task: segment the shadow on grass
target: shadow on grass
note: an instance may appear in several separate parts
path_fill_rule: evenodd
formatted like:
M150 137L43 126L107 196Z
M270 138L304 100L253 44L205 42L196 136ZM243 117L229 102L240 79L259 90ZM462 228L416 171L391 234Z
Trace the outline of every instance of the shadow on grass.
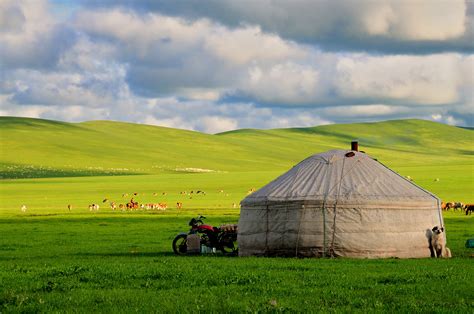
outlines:
M226 255L221 253L209 254L197 254L181 255L177 255L172 252L118 252L114 253L81 253L73 254L74 256L87 257L100 257L104 258L109 257L173 257L171 256L185 258L194 257L198 257L200 256L207 257L222 258L235 257L238 255L231 255L233 254Z

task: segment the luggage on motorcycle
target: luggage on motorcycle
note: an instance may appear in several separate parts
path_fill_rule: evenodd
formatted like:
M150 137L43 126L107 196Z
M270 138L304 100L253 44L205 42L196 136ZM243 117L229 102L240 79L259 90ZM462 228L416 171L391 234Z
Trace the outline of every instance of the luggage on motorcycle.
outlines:
M188 235L186 240L187 248L187 253L192 254L199 254L201 250L200 237L198 234L192 234Z
M222 231L227 232L235 232L236 234L238 227L238 225L236 224L224 224L219 227Z

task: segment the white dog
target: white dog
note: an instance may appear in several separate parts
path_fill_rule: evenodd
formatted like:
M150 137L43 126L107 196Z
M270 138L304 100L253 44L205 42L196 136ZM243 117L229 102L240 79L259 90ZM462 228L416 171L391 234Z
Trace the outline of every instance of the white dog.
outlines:
M442 227L437 226L433 227L430 241L435 257L440 258L450 258L452 257L450 249L446 246L445 237L443 233L444 232L444 228Z

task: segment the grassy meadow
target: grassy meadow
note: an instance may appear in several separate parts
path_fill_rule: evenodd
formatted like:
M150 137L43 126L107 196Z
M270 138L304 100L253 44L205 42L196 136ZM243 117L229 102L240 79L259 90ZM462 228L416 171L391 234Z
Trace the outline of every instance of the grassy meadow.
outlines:
M250 189L261 187L309 155L331 149L348 148L352 139L359 139L360 148L401 174L412 177L416 183L445 200L474 203L473 131L420 120L407 120L275 130L240 130L213 135L166 128L105 121L70 123L24 118L0 117L0 292L0 312L175 312L310 311L375 312L379 311L472 313L474 309L474 250L463 247L466 239L474 237L474 219L459 212L444 212L448 243L454 256L451 260L424 259L414 260L387 259L383 260L265 258L233 258L220 255L177 257L172 254L171 241L178 232L187 231L189 219L198 214L207 215L209 224L236 223L239 217L239 208L234 208ZM170 207L165 211L113 212L107 202L126 203L132 196L141 203L165 202ZM101 206L99 212L89 212L87 205L96 202ZM183 202L183 209L175 209L176 202ZM25 213L19 209L24 203L28 207ZM205 191L205 195L188 192Z

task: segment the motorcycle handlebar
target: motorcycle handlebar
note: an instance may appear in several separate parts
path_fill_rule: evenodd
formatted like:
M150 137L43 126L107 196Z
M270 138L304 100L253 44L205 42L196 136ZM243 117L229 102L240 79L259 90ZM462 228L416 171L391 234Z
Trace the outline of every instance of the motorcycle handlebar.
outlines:
M199 223L203 224L203 223L202 219L206 219L207 218L201 215L196 218L191 219L191 221L189 223L190 226L194 226L192 225Z

